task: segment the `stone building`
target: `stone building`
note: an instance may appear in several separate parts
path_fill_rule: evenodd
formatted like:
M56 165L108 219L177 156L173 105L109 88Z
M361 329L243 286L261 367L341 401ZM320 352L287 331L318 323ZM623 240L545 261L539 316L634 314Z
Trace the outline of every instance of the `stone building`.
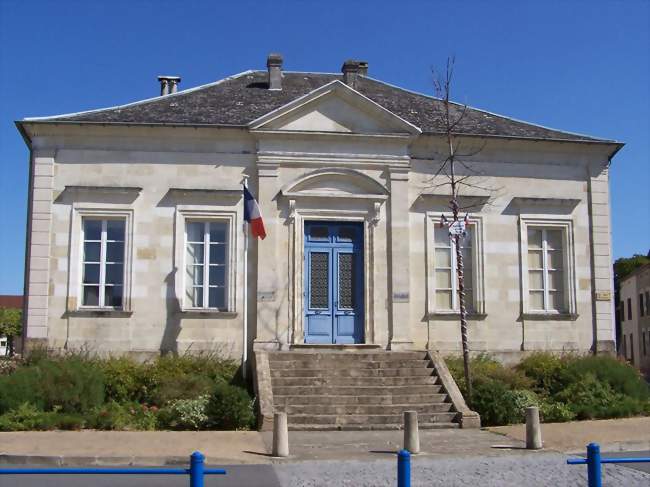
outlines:
M623 279L620 280L620 302L618 308L621 327L621 341L619 345L619 354L644 373L650 374L650 264L645 264L635 270Z
M370 78L367 62L345 61L341 73L283 72L281 56L270 55L266 70L246 72L200 87L177 92L180 77L161 77L162 96L116 107L65 115L23 119L16 124L30 149L29 209L26 272L27 314L25 336L28 342L42 341L52 348L78 348L143 355L215 349L239 358L260 351L283 351L314 347L453 353L460 349L453 243L439 224L442 214L448 214L449 188L435 175L445 157L441 100ZM481 175L481 186L462 193L461 204L472 207L463 251L467 262L470 349L512 360L531 350L594 352L614 351L608 167L622 143L546 128L470 107L456 130L465 147L482 149L465 163ZM260 204L268 236L244 248L242 183L244 179ZM246 254L247 290L244 276Z

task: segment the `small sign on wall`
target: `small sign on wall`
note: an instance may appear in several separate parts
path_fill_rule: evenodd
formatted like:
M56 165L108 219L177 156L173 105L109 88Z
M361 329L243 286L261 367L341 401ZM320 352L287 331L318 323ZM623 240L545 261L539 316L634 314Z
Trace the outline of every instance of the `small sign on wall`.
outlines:
M393 293L393 302L409 302L409 293L407 292L397 292Z
M257 296L258 301L267 302L276 300L275 299L275 292L273 291L258 291Z
M609 291L599 291L597 292L596 293L596 300L599 301L611 301L611 292Z

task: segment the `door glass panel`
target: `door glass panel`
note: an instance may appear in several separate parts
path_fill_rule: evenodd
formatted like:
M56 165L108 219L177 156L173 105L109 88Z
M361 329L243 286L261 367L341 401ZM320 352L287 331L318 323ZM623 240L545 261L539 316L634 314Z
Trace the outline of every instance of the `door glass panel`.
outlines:
M353 297L354 295L354 258L353 254L345 253L340 253L338 256L339 260L338 265L339 308L342 309L346 308L350 309L354 307Z
M354 228L348 227L340 227L338 233L338 241L343 242L351 242L354 240L355 234L356 233Z
M328 281L329 275L329 253L325 252L310 252L310 308L316 308L325 309L329 307Z

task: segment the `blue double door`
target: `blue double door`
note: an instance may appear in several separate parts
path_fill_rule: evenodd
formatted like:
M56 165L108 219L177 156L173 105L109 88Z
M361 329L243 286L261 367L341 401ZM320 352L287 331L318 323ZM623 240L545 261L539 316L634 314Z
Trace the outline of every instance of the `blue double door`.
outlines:
M363 223L315 222L305 222L304 229L305 280L304 284L305 330L305 342L315 344L348 344L363 343L363 295Z

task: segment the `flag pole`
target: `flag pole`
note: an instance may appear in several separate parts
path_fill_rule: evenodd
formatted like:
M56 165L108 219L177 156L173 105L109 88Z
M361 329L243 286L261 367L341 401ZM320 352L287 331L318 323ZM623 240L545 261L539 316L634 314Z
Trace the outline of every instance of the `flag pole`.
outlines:
M242 376L244 380L246 380L247 374L247 361L248 321L248 277L247 273L248 261L248 226L246 222L243 218L244 213L242 213L242 224L244 243L243 280L243 334L242 338L243 342L242 361ZM245 175L243 181L244 187L247 187L248 176ZM244 207L246 204L245 198L242 198Z

